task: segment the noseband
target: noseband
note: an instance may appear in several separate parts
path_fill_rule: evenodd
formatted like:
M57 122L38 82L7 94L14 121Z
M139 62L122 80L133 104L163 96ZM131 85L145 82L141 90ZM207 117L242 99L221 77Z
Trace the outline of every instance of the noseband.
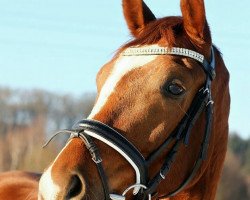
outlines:
M57 135L61 133L70 133L72 138L81 138L84 142L91 155L92 159L95 163L97 167L103 187L105 198L105 200L125 200L127 191L132 190L136 200L150 200L152 195L156 194L157 187L158 187L162 180L166 179L171 166L174 161L179 148L183 142L187 147L189 144L189 140L192 128L201 113L205 110L206 118L205 130L198 157L189 176L184 180L178 188L168 194L158 197L159 199L173 196L180 192L192 180L202 163L206 158L211 133L211 129L213 110L213 103L211 95L211 82L215 77L215 59L213 46L211 52L211 58L209 63L204 56L194 51L187 49L172 47L174 48L156 47L141 47L139 48L134 47L126 49L121 56L159 55L171 55L182 56L194 59L200 63L206 75L206 80L202 88L196 94L186 114L175 129L165 141L153 152L146 158L144 158L137 148L121 134L109 126L98 121L88 119L82 120L75 124L71 130L61 131L54 135L45 145L45 146ZM115 194L111 194L109 188L107 179L102 164L102 159L98 149L92 138L94 138L102 142L114 149L126 159L134 169L136 176L136 182L125 190L121 195ZM158 173L150 180L148 173L148 168L162 153L171 143L173 143L172 147L165 157L165 159Z

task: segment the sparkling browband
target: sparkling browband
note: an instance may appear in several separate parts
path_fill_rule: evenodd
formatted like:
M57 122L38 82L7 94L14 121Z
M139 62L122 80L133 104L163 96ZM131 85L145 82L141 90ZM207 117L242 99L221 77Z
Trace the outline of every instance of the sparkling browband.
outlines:
M204 59L204 56L201 54L191 50L183 48L174 47L170 48L166 47L132 47L128 48L124 51L122 53L123 56L130 56L149 55L167 55L165 54L174 55L179 55L189 57L194 59L200 62L201 63L203 63Z

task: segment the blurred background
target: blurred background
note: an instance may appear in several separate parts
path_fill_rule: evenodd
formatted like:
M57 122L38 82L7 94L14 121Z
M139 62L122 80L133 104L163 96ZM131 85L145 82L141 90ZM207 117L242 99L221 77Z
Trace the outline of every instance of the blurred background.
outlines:
M111 58L118 47L131 39L122 15L121 0L97 1L90 1L76 0L72 1L62 0L0 0L0 171L14 170L18 169L41 172L54 158L64 143L65 139L55 141L43 150L42 145L48 137L52 135L56 130L70 127L79 119L87 117L93 105L96 93L95 82L95 76L101 66ZM248 75L250 71L247 60L250 56L248 49L250 45L249 11L250 1L246 0L237 1L229 0L206 0L207 19L210 25L214 44L219 47L231 75L230 85L232 98L230 120L230 137L226 161L218 193L217 200L237 199L241 200L250 199L250 129L249 117L250 109L248 105L250 100L248 92L250 85ZM180 15L179 1L161 0L145 0L157 17L163 17L169 15Z

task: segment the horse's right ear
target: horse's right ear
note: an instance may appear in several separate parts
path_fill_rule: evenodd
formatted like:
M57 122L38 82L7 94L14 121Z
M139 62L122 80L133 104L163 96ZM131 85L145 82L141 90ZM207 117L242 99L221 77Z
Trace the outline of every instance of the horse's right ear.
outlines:
M134 37L138 37L143 30L144 27L150 22L156 19L156 18L149 8L148 7L144 2L143 0L123 0L122 3L124 16L126 20L128 27L131 33Z
M208 25L207 26L206 18L204 0L181 0L181 9L183 17L184 27L185 30L188 35L192 41L196 43L198 46L202 46L206 43L210 44L209 45L209 49L210 49L211 41L211 37Z

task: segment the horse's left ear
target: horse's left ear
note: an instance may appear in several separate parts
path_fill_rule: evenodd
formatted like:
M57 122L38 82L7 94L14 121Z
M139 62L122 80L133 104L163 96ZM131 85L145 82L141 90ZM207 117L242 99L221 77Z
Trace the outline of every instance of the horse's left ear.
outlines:
M202 46L206 43L211 45L211 38L209 28L206 19L205 8L204 1L202 0L181 0L181 9L183 17L184 28L186 32L192 41L197 45L201 47Z
M143 0L123 0L122 3L124 16L126 20L128 27L130 30L130 31L134 37L138 37L143 30L144 27L150 22L156 19L156 18L152 12L144 2Z

